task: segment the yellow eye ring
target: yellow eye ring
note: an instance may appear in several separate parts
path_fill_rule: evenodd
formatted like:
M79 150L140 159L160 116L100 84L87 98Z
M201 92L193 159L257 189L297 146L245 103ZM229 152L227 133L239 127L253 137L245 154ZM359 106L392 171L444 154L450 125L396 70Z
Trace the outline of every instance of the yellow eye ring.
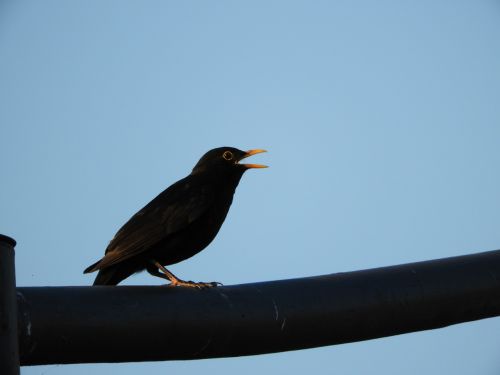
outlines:
M225 151L222 156L223 156L224 159L229 161L233 159L233 156L232 152L228 151Z

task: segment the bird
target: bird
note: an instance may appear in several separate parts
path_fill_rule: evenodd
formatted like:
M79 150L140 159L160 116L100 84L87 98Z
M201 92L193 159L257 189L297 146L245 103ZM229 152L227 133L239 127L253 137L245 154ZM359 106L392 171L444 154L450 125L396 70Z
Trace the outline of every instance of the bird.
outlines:
M189 175L176 182L162 192L134 215L121 227L109 243L102 258L84 270L84 273L98 272L93 285L116 285L133 274L146 270L149 274L169 281L169 286L191 287L200 289L218 286L219 282L197 282L181 280L165 267L190 258L207 247L216 236L224 221L232 203L235 190L245 171L255 168L267 168L267 165L239 163L244 158L267 151L262 149L254 149L243 151L233 147L219 147L206 152L196 164Z

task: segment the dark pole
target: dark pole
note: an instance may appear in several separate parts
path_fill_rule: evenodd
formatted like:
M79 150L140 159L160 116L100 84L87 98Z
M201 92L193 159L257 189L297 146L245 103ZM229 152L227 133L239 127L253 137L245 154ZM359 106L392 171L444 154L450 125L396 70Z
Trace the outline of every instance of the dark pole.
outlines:
M14 250L16 243L14 239L0 234L0 374L11 375L19 375L20 371L17 322L17 311L16 292Z
M259 354L300 349L358 341L441 327L500 315L500 250L483 253L367 270L314 277L231 286L200 290L160 286L86 287L36 287L18 288L21 364L28 365L65 363L121 362L212 358Z

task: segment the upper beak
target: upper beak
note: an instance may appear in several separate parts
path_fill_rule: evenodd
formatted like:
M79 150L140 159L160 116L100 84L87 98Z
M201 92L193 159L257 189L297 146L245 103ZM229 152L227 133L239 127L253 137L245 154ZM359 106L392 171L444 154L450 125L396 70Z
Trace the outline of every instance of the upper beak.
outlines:
M240 159L240 161L243 159L256 154L267 152L266 150L260 149L254 149L246 151L245 155ZM267 168L267 166L266 165L256 164L240 164L248 168Z

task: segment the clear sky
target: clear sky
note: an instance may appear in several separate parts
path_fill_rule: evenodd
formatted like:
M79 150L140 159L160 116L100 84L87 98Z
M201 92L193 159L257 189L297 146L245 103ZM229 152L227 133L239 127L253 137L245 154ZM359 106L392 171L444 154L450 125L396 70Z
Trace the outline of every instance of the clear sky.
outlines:
M266 148L270 152L252 159L272 166L267 170L250 170L242 179L227 219L216 240L204 252L170 269L183 278L232 284L334 273L490 250L500 248L500 3L496 1L6 1L0 2L0 169L0 233L15 237L18 286L91 285L94 275L82 275L83 269L99 258L117 229L134 213L171 183L187 175L200 156L212 147ZM237 374L275 373L300 374L498 374L500 370L500 318L495 318L442 329L338 346L253 357L182 362L24 367L23 374L69 375L114 373ZM161 280L142 274L127 279L124 284L160 284Z

